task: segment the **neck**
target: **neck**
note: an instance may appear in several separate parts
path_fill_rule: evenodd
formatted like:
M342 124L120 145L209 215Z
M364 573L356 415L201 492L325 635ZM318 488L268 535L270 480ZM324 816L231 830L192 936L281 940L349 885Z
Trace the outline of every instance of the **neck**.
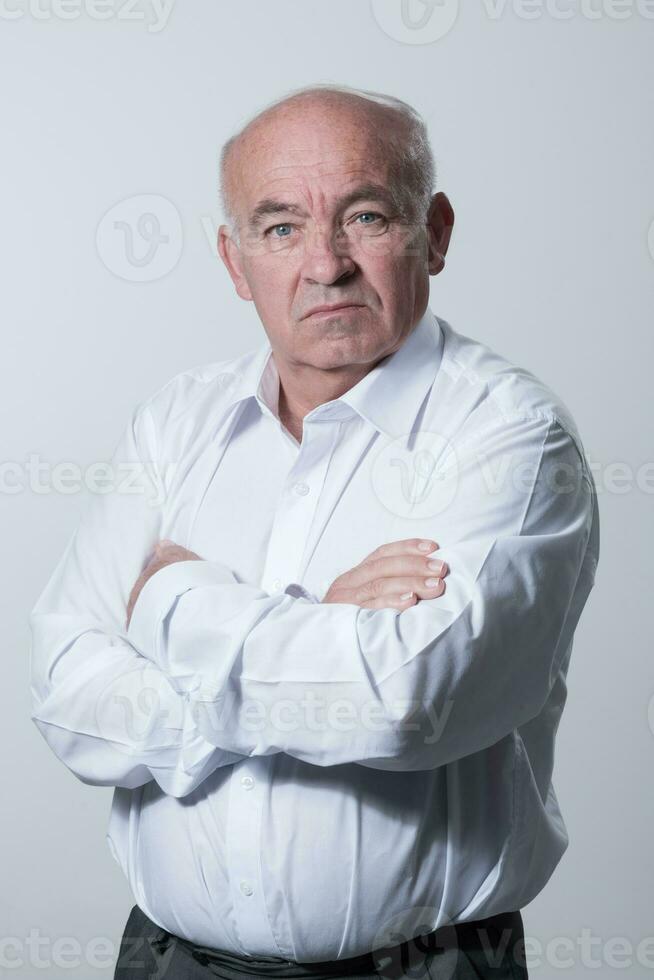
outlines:
M273 353L279 377L278 415L283 425L299 442L302 438L303 424L304 417L318 406L338 398L358 383L376 364L354 364L331 370L321 370L308 365L289 365Z

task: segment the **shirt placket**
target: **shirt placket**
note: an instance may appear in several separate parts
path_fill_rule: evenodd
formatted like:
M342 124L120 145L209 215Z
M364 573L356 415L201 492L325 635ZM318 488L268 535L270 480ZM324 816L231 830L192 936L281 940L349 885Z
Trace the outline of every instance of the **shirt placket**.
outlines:
M238 936L246 952L269 951L272 940L282 958L292 959L291 924L277 921L273 932L264 894L262 864L267 857L261 851L261 826L271 773L273 756L254 756L233 765L229 792L229 812L226 831L227 859ZM270 593L282 592L287 584L297 581L305 549L338 435L338 421L305 421L302 443L281 490L269 542L260 587Z
M339 432L338 421L312 421L308 423L305 419L302 444L281 491L269 541L261 583L261 587L271 594L283 591L290 582L297 582L301 573L303 557L325 481L327 472Z

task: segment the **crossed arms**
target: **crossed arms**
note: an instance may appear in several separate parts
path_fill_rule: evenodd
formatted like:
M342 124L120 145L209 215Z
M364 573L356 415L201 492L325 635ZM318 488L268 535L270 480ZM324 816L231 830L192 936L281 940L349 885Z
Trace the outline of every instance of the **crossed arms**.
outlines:
M459 449L457 493L434 527L435 540L447 539L438 555L449 564L447 592L404 609L364 608L349 602L315 603L286 594L270 595L254 585L237 582L229 568L216 561L184 560L163 567L145 582L126 630L125 615L130 593L161 530L161 512L146 503L154 477L142 466L143 493L94 495L30 617L32 718L55 754L85 783L134 787L154 779L167 794L186 796L215 769L250 756L283 752L315 765L328 766L351 762L386 770L429 770L490 746L540 712L570 648L573 632L592 584L595 563L587 551L596 502L574 441L555 419L535 415L493 423ZM134 414L114 454L114 460L151 460L151 420L142 406ZM509 477L498 490L488 489L488 473L499 473L507 462ZM522 478L512 478L519 461Z

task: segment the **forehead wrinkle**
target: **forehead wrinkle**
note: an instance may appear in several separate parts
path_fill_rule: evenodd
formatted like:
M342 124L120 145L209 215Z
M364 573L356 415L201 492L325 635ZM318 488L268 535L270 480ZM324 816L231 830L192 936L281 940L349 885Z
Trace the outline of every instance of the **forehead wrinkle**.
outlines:
M314 116L292 111L290 117L284 112L259 120L242 134L231 161L241 173L241 182L256 187L271 181L298 176L321 177L346 177L358 172L369 176L378 175L387 179L390 168L389 154L385 151L388 134L382 138L378 128L369 117L372 110L368 106L365 114L339 111L335 117L349 138L343 142L344 133L339 130L342 150L335 149L328 136L316 132ZM298 162L285 162L289 155L298 158ZM306 157L314 157L313 163L305 163ZM320 115L323 121L334 114Z
M311 163L300 163L278 164L270 168L268 173L272 175L279 173L282 178L285 174L291 177L296 174L303 175L307 173L311 176L334 176L344 174L359 173L363 174L370 173L372 168L381 161L372 158L368 159L360 155L353 157L340 159L336 156Z
M297 214L302 213L302 207L292 198L299 198L304 201L304 205L310 212L319 203L323 211L327 208L328 191L320 187L312 188L311 179L307 180L306 169L313 170L317 176L338 178L340 188L344 180L354 185L350 190L343 193L335 201L335 209L347 207L354 200L367 198L384 201L392 205L397 205L397 196L393 187L374 177L370 169L362 168L358 159L346 162L359 164L351 169L316 172L323 164L300 166L287 165L273 168L265 177L258 201L251 210L247 223L252 227L259 224L259 219L266 214L280 213L285 210ZM291 189L282 185L295 182L299 176L299 184Z
M313 155L311 151L325 152L329 158L312 164L281 164L270 171L275 180L277 174L312 171L335 177L341 169L368 167L377 170L384 167L386 182L396 184L391 189L399 203L405 197L402 186L397 186L394 144L403 140L408 130L406 122L393 109L348 96L330 96L321 93L315 97L290 99L263 112L242 130L232 149L225 171L225 182L234 203L234 211L246 211L247 185L254 187L261 182L257 164L259 160L274 159L282 138L286 140L286 151L290 140L292 152L303 157ZM329 136L324 138L325 125L330 125L342 136L341 143L347 154L347 146L355 146L355 154L342 161L331 158ZM243 173L249 169L249 181ZM240 181L236 176L240 169Z
M392 190L376 182L367 180L353 187L348 191L342 194L334 201L333 207L334 213L339 213L358 201L368 200L382 203L393 207L398 205ZM273 197L265 197L258 202L251 213L248 224L252 229L256 229L261 223L264 216L288 213L304 216L306 212L303 207L292 201L279 200ZM321 202L324 206L325 195L320 193ZM306 195L311 198L310 194Z

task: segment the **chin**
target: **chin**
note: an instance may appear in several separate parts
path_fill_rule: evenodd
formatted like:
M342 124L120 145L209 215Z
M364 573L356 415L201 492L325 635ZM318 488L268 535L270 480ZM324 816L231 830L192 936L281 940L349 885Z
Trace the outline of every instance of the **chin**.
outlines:
M361 342L362 338L348 337L335 338L328 343L321 345L320 350L312 353L307 352L309 358L316 368L327 369L342 367L351 364L372 362L377 356L378 344L366 344Z

